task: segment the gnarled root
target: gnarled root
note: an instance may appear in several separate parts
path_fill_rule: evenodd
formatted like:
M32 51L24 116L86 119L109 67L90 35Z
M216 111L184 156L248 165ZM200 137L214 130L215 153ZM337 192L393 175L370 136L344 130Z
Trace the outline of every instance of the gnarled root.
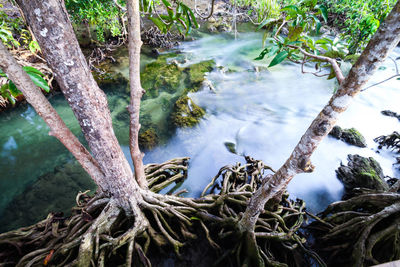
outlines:
M85 192L79 194L73 216L69 218L60 218L52 214L45 220L35 225L0 235L0 261L21 266L42 265L117 266L123 264L127 266L149 266L163 255L171 259L169 251L173 251L177 262L185 262L188 266L196 262L187 263L190 253L189 247L202 243L202 251L211 260L208 264L233 266L278 265L283 262L300 265L306 264L303 254L307 253L312 257L319 259L304 247L305 240L298 231L305 218L305 204L301 201L292 201L285 195L282 202L275 206L273 210L265 210L258 219L255 230L244 237L238 228L238 222L246 208L250 197L260 184L266 171L272 169L260 162L247 157L246 165L227 166L222 169L205 191L211 188L211 192L197 199L180 197L173 195L163 195L155 193L164 187L185 177L187 169L187 158L173 160L159 165L152 164L146 166L146 173L151 189L141 191L143 199L139 204L140 208L128 215L116 205L113 199L99 195L88 197Z
M400 195L396 193L368 193L358 195L350 199L333 203L321 214L319 219L311 224L310 227L315 233L317 239L315 246L319 251L327 260L327 262L333 266L345 265L354 266L367 266L400 259L400 248L399 244L400 232Z

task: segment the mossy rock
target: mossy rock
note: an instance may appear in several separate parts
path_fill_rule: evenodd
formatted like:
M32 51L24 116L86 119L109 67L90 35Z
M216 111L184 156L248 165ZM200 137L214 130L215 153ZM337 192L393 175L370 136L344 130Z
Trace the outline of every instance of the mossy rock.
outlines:
M154 148L158 143L158 137L156 132L153 127L148 129L140 133L139 134L139 144L142 148L149 149Z
M343 129L339 126L335 126L329 134L331 136L337 139L344 141L345 143L359 147L365 147L367 146L366 141L362 134L354 128L347 129Z
M357 155L348 155L348 166L342 165L336 171L337 177L343 184L346 190L350 191L355 188L366 188L378 191L386 191L390 188L384 179L384 175L382 169L380 165L375 159L371 157L367 158Z
M145 66L144 70L141 73L141 82L142 86L146 91L145 97L149 97L154 98L159 95L159 90L163 90L170 93L174 93L180 85L184 77L182 76L184 75L181 68L180 68L175 64L168 64L165 56L160 56L157 60Z
M205 111L200 107L195 104L190 98L186 96L181 96L177 101L174 106L174 110L172 114L171 113L171 118L174 124L178 127L192 127L198 123L199 123L200 119L205 115Z
M186 70L188 74L188 76L189 82L193 85L193 89L189 91L195 91L200 89L201 84L205 79L205 75L207 72L211 72L216 66L216 64L214 60L206 60L208 61L203 61L192 65L187 68Z
M92 73L95 80L98 84L100 88L104 89L117 88L123 87L124 88L127 86L129 81L119 72L109 72L101 73L94 71Z
M55 168L53 172L50 172L43 175L23 192L15 197L9 204L0 218L0 232L1 232L32 224L44 219L51 212L63 212L67 215L70 214L71 207L75 206L75 198L78 192L90 189L94 193L96 186L90 177L79 164L75 163L68 163Z

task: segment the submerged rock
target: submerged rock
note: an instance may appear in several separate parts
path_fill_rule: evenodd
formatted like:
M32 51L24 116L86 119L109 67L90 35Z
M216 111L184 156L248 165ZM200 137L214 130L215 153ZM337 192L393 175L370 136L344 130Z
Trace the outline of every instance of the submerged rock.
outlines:
M335 126L329 134L331 136L335 138L343 141L348 144L360 147L366 147L367 145L365 139L361 133L354 128L347 129L343 129L339 126Z
M145 97L149 97L154 98L159 95L159 89L170 93L174 93L180 85L183 80L183 70L175 64L171 64L167 63L166 56L160 56L157 60L148 64L141 73L141 79L142 87L146 90Z
M67 163L67 164L57 167L53 171L39 177L38 180L11 201L0 217L0 232L6 231L15 228L32 224L44 219L51 212L64 212L67 216L70 212L70 208L74 206L76 194L80 191L84 191L89 189L94 191L96 186L89 176L78 163Z
M192 127L197 124L200 120L205 114L205 112L202 108L198 106L187 96L182 96L182 97L178 99L174 106L174 110L171 116L171 118L174 124L179 127Z
M208 61L203 61L196 64L190 65L185 71L189 72L188 73L189 84L190 82L194 88L198 88L196 89L190 91L196 91L200 89L201 85L201 84L205 79L205 75L207 72L211 72L216 66L216 64L214 60L206 60Z
M378 191L386 191L390 188L384 179L384 175L382 169L380 165L375 159L371 157L367 158L357 155L348 155L348 166L342 165L336 170L337 177L343 184L346 190L350 191L355 188L366 188Z
M158 143L158 137L156 132L154 128L150 128L140 133L139 134L139 145L144 148L146 149L150 149L155 147Z
M232 153L235 154L237 154L236 148L236 144L231 142L224 142L224 144L227 150Z

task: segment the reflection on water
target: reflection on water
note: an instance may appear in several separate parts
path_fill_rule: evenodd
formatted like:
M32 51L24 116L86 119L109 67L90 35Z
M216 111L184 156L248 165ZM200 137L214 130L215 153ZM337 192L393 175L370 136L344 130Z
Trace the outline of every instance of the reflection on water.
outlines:
M179 59L181 67L213 58L219 67L208 75L208 79L215 88L215 92L207 89L190 95L194 102L205 109L207 114L197 127L178 129L173 136L164 143L150 151L146 151L145 162L161 162L174 157L187 156L191 157L189 172L189 177L183 186L189 189L189 196L198 196L204 187L222 166L244 160L240 155L249 155L277 169L282 165L312 120L326 103L330 97L334 87L334 82L301 73L299 66L284 63L267 71L267 61L253 61L261 49L261 34L241 34L236 42L228 35L207 36L195 41L185 43L179 48L182 52ZM393 155L389 152L375 153L373 138L399 129L398 119L382 116L379 111L387 109L400 113L398 102L400 94L399 81L393 80L377 87L371 88L361 94L339 120L338 124L346 128L355 127L367 138L368 148L360 148L349 146L335 139L326 138L314 154L312 159L316 169L313 173L296 176L289 186L291 196L305 199L309 208L314 211L321 210L328 203L341 197L342 187L335 175L335 170L341 162L346 163L347 154L358 154L375 157L381 164L386 175L393 176ZM40 176L53 171L54 167L70 162L72 158L57 140L48 136L48 128L29 106L22 106L16 109L0 114L0 191L0 215L13 198L20 194ZM61 96L56 96L51 99L52 103L74 133L79 133L79 127L70 110ZM124 88L108 92L112 114L118 114L128 104L128 95ZM127 118L122 118L115 115L114 121L115 131L128 158L129 159ZM386 69L378 71L373 80L378 81L394 72L394 64L390 61L386 61ZM226 142L235 143L237 154L233 154L224 146ZM127 61L117 69L127 75ZM152 101L150 106L156 108L156 102Z

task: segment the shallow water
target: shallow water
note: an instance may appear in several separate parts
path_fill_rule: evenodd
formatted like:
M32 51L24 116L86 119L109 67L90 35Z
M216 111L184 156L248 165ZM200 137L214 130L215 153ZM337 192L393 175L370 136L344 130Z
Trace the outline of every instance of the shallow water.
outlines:
M144 163L165 161L173 157L187 156L191 158L188 178L182 186L189 189L189 196L198 196L204 187L222 166L244 160L242 154L249 155L277 169L282 165L310 123L329 99L335 86L335 82L305 74L301 74L300 67L292 64L283 64L267 70L267 61L253 61L261 49L261 35L254 33L239 34L239 39L235 41L231 36L223 34L203 37L199 40L183 43L178 49L183 53L178 56L182 67L205 60L214 59L219 67L206 77L216 89L215 93L206 89L190 95L194 102L205 109L207 114L197 127L178 129L173 136L165 139L163 144L145 153ZM325 139L312 157L316 169L312 174L297 175L288 187L292 197L304 198L310 211L320 211L330 202L340 199L343 189L335 174L335 170L342 162L347 164L346 155L355 153L365 156L374 156L382 166L386 175L393 176L397 175L393 167L394 157L390 152L376 153L373 138L399 130L399 120L379 114L381 110L388 109L400 113L398 102L400 95L400 81L393 80L382 85L368 89L356 98L349 110L342 115L337 124L345 128L355 127L367 138L368 148L363 149L351 146L330 137ZM39 176L53 171L55 167L74 160L55 138L47 136L48 129L30 106L23 106L16 109L0 114L0 191L0 216L12 199L20 194L36 181ZM128 96L124 87L107 90L112 114L116 114L128 104ZM50 100L67 124L75 133L79 133L79 128L77 123L63 98L59 95ZM129 158L127 121L114 120L115 131L128 158ZM390 60L385 63L386 69L379 70L372 80L378 81L392 74L394 66ZM239 155L233 154L226 149L224 142L233 142ZM158 108L155 100L150 100L143 105L149 110ZM114 69L127 75L127 60L122 65ZM161 123L167 123L166 118L160 118ZM151 62L151 58L145 58L144 63ZM171 96L160 94L168 100Z

